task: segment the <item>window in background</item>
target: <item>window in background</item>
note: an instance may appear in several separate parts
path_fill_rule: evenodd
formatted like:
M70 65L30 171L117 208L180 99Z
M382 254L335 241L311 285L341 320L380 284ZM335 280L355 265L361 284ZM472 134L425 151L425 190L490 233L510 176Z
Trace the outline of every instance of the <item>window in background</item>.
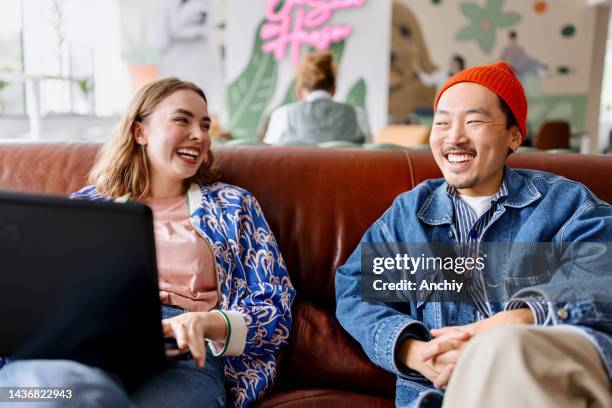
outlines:
M41 115L52 114L94 114L93 99L93 90L95 85L93 67L94 50L87 41L89 33L86 27L79 35L75 35L73 28L81 19L88 21L93 17L75 13L79 8L77 2L69 0L22 0L24 12L24 31L25 71L29 79L36 81L40 91L40 99L39 103ZM90 0L83 3L92 3Z
M0 4L0 98L0 139L14 139L75 140L102 141L109 136L131 94L125 63L121 59L121 42L119 0L3 0Z
M4 0L1 5L0 20L0 59L0 117L25 115L25 94L23 82L10 81L10 77L14 74L18 74L23 73L22 30L22 13L21 0Z

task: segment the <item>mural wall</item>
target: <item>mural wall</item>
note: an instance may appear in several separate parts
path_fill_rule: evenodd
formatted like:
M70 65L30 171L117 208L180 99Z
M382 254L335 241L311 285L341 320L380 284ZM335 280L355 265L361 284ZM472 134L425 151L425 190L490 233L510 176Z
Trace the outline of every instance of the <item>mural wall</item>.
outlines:
M357 0L315 3L333 5L317 9L308 2L289 0L121 0L123 54L132 76L134 89L157 77L174 75L195 82L204 88L210 98L210 110L235 137L253 137L265 127L268 114L277 107L296 100L294 89L296 63L305 51L320 48L331 48L339 62L339 80L336 98L366 109L373 134L389 121L401 121L418 118L430 121L435 93L448 77L463 66L472 66L504 59L510 63L519 75L528 95L529 105L528 127L534 133L544 120L563 119L570 121L574 132L585 131L587 98L594 31L595 9L587 7L584 0Z
M590 63L592 55L594 8L587 8L584 0L425 0L419 1L395 0L392 39L390 98L389 109L391 117L404 118L410 111L431 108L437 84L432 81L428 87L424 76L447 75L452 71L452 58L458 56L469 66L492 62L502 59L507 60L519 75L528 95L529 107L528 125L534 131L547 119L569 119L574 132L584 131L589 81Z
M429 50L425 41L422 27L410 7L394 0L391 33L391 45L389 83L389 114L393 120L400 120L406 117L412 112L421 108L431 107L436 91L435 86L429 86L418 78L415 68L417 64L426 72L433 72L439 69L431 60Z
M312 2L260 0L228 0L226 4L227 25L225 34L227 89L226 97L227 115L224 121L235 138L252 138L256 128L260 136L270 112L279 106L296 100L295 91L295 72L300 56L309 50L330 48L335 54L338 65L338 80L335 99L364 108L367 112L371 128L374 133L387 123L389 34L389 22L391 18L391 0L360 0L333 2Z

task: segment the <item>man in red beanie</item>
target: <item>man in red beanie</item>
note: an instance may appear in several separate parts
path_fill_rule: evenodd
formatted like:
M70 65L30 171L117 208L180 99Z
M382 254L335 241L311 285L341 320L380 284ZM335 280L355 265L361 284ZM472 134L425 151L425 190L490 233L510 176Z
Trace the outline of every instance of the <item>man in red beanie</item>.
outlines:
M438 93L434 106L435 116L430 138L431 151L445 179L426 181L398 197L384 215L372 225L353 254L336 273L337 318L346 330L358 341L369 358L379 366L397 375L396 405L416 407L491 407L541 406L545 407L612 406L609 374L612 370L612 293L610 243L612 239L612 208L580 184L545 172L509 169L505 158L519 147L526 135L527 102L523 88L510 66L503 62L466 69L451 77ZM414 243L445 244L456 248L451 284L438 266L419 274L417 258L410 273L399 261L422 251L409 246ZM480 255L495 254L484 267L457 268L459 257L488 261ZM563 245L602 243L604 250L591 251L593 246L580 247L588 256L578 257ZM401 268L416 286L393 279ZM391 255L381 258L381 243L395 249ZM555 252L565 263L551 261ZM401 296L392 292L403 283ZM383 286L381 275L394 285ZM446 294L449 288L455 291L453 297ZM513 252L518 242L522 252ZM373 251L378 257L368 258Z

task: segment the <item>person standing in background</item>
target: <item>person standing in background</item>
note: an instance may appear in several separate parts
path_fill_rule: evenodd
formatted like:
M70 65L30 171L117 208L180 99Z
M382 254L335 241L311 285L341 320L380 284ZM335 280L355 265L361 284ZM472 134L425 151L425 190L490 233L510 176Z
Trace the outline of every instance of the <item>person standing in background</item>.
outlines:
M548 69L547 65L541 63L535 59L529 56L522 46L518 42L518 34L514 31L509 31L508 38L509 42L504 48L498 60L506 61L523 82L527 76L532 75L537 77Z

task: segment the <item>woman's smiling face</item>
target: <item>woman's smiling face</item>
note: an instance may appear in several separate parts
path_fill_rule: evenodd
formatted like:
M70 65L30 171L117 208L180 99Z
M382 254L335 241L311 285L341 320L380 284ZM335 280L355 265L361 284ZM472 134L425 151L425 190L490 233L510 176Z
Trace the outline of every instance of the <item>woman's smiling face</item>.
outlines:
M206 157L211 145L211 139L209 133L211 122L208 112L206 101L194 91L187 89L181 89L168 96L157 105L152 113L136 126L135 133L135 138L138 143L144 146L149 167L149 174L152 186L165 186L163 188L182 189L183 181L194 176Z

